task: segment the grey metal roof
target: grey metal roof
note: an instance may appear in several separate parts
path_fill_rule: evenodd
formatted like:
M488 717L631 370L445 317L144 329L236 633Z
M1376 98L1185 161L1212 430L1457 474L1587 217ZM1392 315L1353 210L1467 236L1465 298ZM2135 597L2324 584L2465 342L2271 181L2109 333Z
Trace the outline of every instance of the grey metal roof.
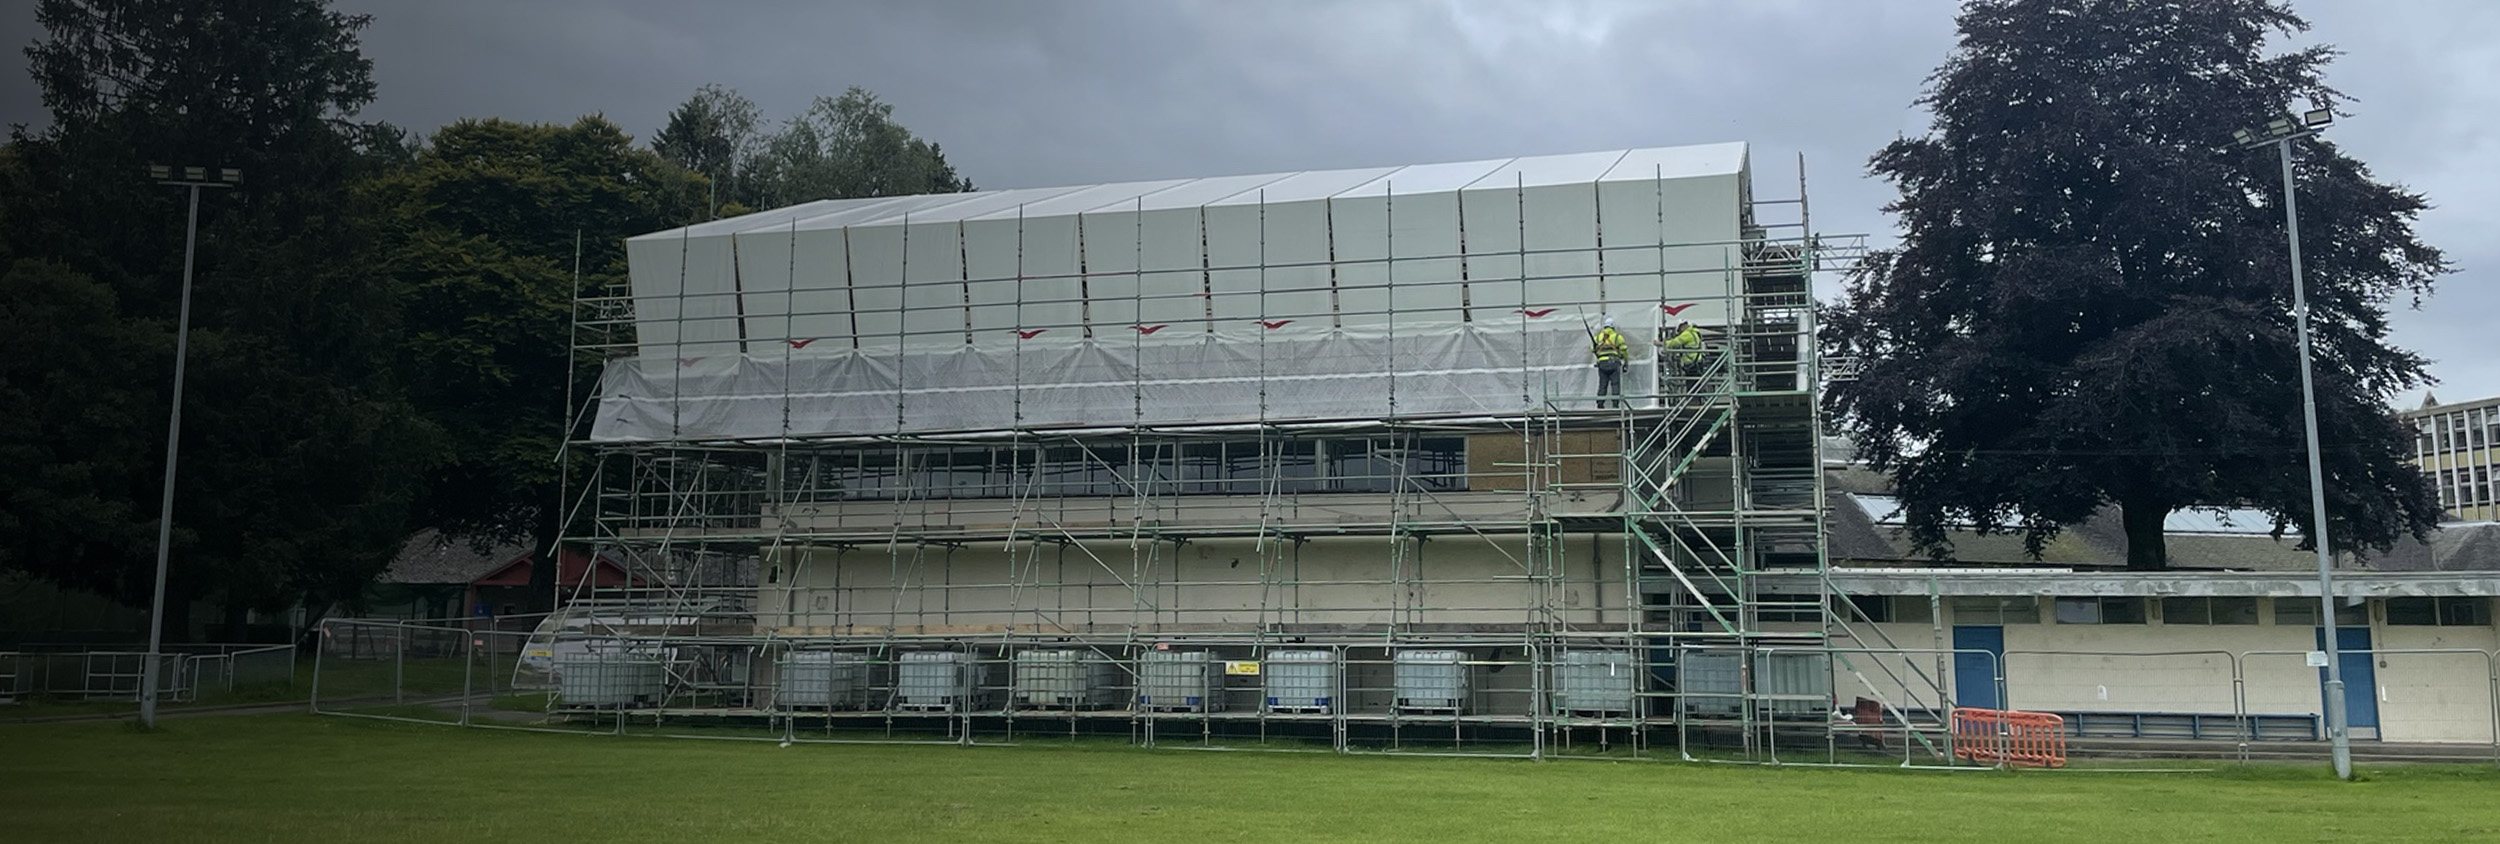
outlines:
M467 538L449 537L433 529L426 529L408 537L395 559L376 580L380 583L414 585L466 584L492 571L533 553L533 549L522 545L504 543L492 544L483 553Z
M1827 472L1830 555L1836 567L1917 565L2051 566L2084 569L2125 569L2126 545L2119 507L2106 507L2087 522L2064 529L2035 560L2024 550L2020 534L1981 535L1971 530L1950 531L1951 555L1940 561L1915 552L1897 518L1888 518L1895 504L1881 475L1856 466ZM2299 548L2296 533L2276 539L2260 513L2235 509L2222 518L2200 511L2177 512L2165 520L2165 543L2172 569L2192 571L2291 572L2315 571L2315 554ZM2405 538L2388 550L2337 561L2339 569L2350 571L2427 572L2500 572L2500 523L2462 523L2441 526L2426 542Z

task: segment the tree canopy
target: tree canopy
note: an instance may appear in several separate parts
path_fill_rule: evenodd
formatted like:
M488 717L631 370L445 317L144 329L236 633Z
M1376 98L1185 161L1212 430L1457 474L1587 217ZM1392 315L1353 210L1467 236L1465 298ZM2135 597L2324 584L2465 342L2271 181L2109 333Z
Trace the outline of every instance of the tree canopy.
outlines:
M335 13L316 0L151 3L134 0L42 0L36 11L46 36L26 51L53 123L39 135L12 134L3 240L15 330L0 370L0 387L49 408L0 433L0 450L25 458L29 478L0 503L0 564L141 603L152 580L156 518L184 249L185 191L150 182L148 163L242 168L246 181L203 197L174 539L169 619L177 630L191 598L219 599L231 615L353 595L387 562L403 531L424 432L389 377L395 303L370 268L369 229L349 186L384 164L376 145L396 132L349 120L375 90L355 35L367 19Z
M623 238L696 220L703 211L702 186L689 173L667 164L603 118L586 117L568 126L522 124L499 120L465 120L439 130L411 164L368 185L380 213L388 274L404 313L399 369L415 403L443 435L418 502L419 523L478 540L529 540L546 562L560 526L554 513L564 469L556 460L577 409L563 406L568 392L583 400L599 359L583 360L577 372L569 344L578 270L581 288L596 291L621 282L625 272ZM551 567L539 585L552 586Z
M2307 27L2279 0L1970 0L1959 15L1960 40L1918 102L1934 115L1929 132L1884 146L1869 169L1896 186L1901 244L1862 263L1824 323L1830 353L1861 356L1862 376L1833 386L1826 405L1873 466L1894 473L1914 541L1932 555L1950 554L1949 525L2023 533L2032 549L2111 503L2120 506L2132 569L2165 568L2162 516L2190 506L2252 506L2273 515L2276 533L2311 524L2280 170L2273 149L2229 150L2232 131L2345 100L2323 81L2331 47L2269 53L2269 40ZM2389 344L2386 308L2396 297L2425 295L2447 264L2412 232L2425 198L2379 181L2322 136L2293 142L2333 548L2383 547L2433 526L2440 511L2426 479L2408 463L2412 437L2386 409L2395 392L2427 381L2422 358Z
M711 178L719 203L715 213L723 215L818 200L970 191L973 186L947 162L940 146L920 138L892 118L895 107L856 85L837 97L821 97L774 132L759 135L760 111L752 101L719 85L706 85L674 110L652 145L661 158Z

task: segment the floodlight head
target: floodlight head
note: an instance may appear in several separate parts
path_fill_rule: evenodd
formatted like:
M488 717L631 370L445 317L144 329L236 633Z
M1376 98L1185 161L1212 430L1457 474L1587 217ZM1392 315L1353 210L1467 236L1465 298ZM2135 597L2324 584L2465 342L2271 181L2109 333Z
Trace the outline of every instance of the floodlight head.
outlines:
M2254 133L2247 129L2243 128L2232 131L2232 136L2235 142L2242 145L2249 145L2255 143L2256 139Z
M2278 137L2291 134L2294 129L2291 119L2287 117L2274 119L2266 124L2266 129L2270 135Z
M2327 108L2319 108L2304 112L2302 116L2302 122L2308 128L2314 129L2323 127L2332 123L2334 116L2332 110Z
M225 168L220 170L220 177L222 181L228 184L240 184L243 179L243 174L240 169L232 168Z
M148 168L151 178L159 180L164 180L172 178L173 174L171 166L156 164L151 164Z
M193 166L183 167L184 178L193 181L202 181L208 179L206 168Z

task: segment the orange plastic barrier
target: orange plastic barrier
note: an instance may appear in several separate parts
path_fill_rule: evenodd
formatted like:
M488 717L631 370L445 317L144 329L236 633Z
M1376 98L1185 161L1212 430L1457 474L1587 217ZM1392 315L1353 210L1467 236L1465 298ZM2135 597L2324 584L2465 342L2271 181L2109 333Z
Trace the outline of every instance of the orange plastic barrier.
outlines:
M2028 767L2063 767L2067 761L2063 718L2055 714L1991 709L1955 708L1951 714L1955 756L1975 762Z

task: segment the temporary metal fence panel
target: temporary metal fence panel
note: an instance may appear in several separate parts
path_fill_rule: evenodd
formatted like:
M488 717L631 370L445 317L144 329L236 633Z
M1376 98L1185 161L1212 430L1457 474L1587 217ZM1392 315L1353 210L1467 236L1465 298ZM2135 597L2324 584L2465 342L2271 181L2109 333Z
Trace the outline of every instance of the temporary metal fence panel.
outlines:
M295 647L291 644L239 650L229 654L229 689L268 685L293 685L296 659Z

